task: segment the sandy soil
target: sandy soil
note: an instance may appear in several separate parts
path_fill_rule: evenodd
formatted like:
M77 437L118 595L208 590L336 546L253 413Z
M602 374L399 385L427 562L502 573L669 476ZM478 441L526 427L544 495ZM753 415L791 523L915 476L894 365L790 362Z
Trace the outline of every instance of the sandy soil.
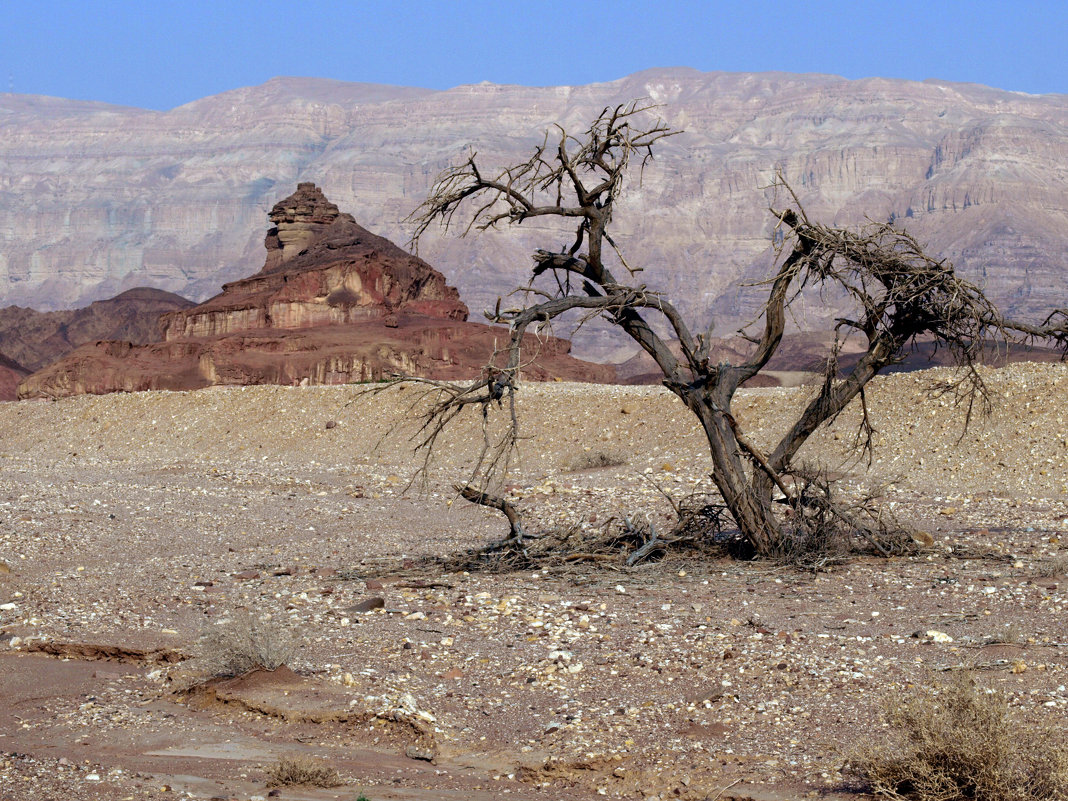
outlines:
M412 390L360 397L360 388L241 388L119 395L0 406L0 799L267 798L267 769L285 755L321 756L347 781L336 789L280 788L282 799L401 799L586 798L781 799L853 797L846 763L857 742L886 736L879 718L881 700L963 668L1006 692L1021 714L1062 724L1068 707L1068 627L1065 618L1068 533L1068 366L1024 364L986 373L998 406L968 429L951 395L923 400L949 373L941 370L880 378L867 396L878 432L872 465L849 455L857 415L847 413L804 454L843 476L847 493L894 480L883 502L934 537L934 546L915 557L860 559L818 574L769 565L673 556L638 568L588 561L504 575L419 570L418 559L490 542L506 532L501 516L462 503L449 488L478 450L476 421L455 430L425 486L406 487L421 461L409 443ZM663 528L672 514L662 491L677 497L708 488L709 462L685 408L659 388L529 385L521 391L525 438L510 488L532 531L572 525L596 532L611 516L642 515ZM245 619L295 646L287 669L209 683L202 635ZM742 390L734 410L755 441L769 444L812 389Z

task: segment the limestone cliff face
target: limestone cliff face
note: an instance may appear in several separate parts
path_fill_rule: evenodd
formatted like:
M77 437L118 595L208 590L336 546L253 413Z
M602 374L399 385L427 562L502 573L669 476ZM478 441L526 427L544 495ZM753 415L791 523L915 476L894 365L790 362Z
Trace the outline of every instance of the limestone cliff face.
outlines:
M0 302L59 309L114 294L133 285L156 285L200 300L263 264L261 222L282 188L314 179L340 207L354 210L363 225L401 242L406 234L400 221L424 198L436 173L474 149L487 165L515 163L558 121L578 133L603 106L649 96L667 123L687 132L664 142L656 160L627 189L617 210L617 240L651 287L666 291L697 320L715 313L724 332L756 310L758 299L743 285L766 271L771 224L764 188L781 168L812 215L839 222L893 218L988 289L1012 314L1033 315L1052 305L1063 305L1068 231L1068 95L1031 96L970 85L873 79L854 81L820 75L702 73L682 69L649 71L607 83L573 87L465 86L442 92L288 78L211 97L164 113L43 98L0 95L0 163L19 166L0 170ZM421 254L441 270L474 310L483 310L524 279L532 249L562 242L568 232L537 227L499 234L424 240ZM277 259L306 248L308 232L283 210L278 221ZM816 326L834 312L817 298L804 309Z
M428 264L358 225L350 214L342 214L313 183L300 183L296 192L275 205L268 216L275 225L266 236L267 259L257 275L224 285L222 293L195 307L166 315L160 320L164 340L219 336L262 329L293 330L352 323L361 320L379 320L394 325L400 312L461 321L469 315L455 288L448 286L443 276Z

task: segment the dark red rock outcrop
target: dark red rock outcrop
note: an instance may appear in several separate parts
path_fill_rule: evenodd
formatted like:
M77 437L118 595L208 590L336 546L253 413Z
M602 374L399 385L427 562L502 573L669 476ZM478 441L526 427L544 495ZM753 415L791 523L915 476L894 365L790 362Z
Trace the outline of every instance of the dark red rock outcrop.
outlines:
M105 339L122 339L138 345L160 340L159 320L162 313L194 306L193 302L175 294L157 289L142 287L128 290L112 298L95 302L83 308L49 312L40 312L30 308L11 306L0 309L0 350L31 372L40 369L81 345Z
M11 401L17 399L17 388L20 382L29 375L30 371L15 361L0 353L0 401Z
M476 376L508 334L503 328L467 322L468 311L455 290L429 264L359 226L350 215L339 212L313 184L304 184L273 208L269 216L275 225L266 236L267 259L260 273L225 285L220 294L199 305L165 314L158 321L164 341L137 346L127 342L103 341L86 344L22 382L18 390L21 398L158 389L192 389L221 384L333 384L376 380L395 372L450 380ZM533 356L524 376L534 380L560 379L601 382L614 380L614 368L580 361L569 355L570 343L563 339L530 336L527 352Z

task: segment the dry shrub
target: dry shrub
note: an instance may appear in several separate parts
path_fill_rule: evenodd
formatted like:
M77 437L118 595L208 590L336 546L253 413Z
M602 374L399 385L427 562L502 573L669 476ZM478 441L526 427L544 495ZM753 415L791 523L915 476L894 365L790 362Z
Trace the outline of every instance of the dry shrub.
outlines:
M771 545L768 556L774 561L793 567L816 571L846 562L853 551L851 539L835 520L821 513L814 515L790 515L782 527L783 536Z
M575 456L565 468L566 472L573 472L622 466L627 464L626 455L619 451L591 451L583 452Z
M305 756L298 755L291 757L283 757L274 765L268 769L268 786L272 787L302 785L326 788L335 787L343 784L338 771L324 761Z
M1004 627L996 631L985 639L983 644L1017 644L1026 643L1027 638L1019 626L1015 623L1007 623Z
M446 572L471 572L504 573L525 570L595 564L611 566L631 566L641 561L659 559L669 552L703 552L711 555L719 551L719 543L705 547L705 543L690 536L681 537L673 534L662 538L652 525L649 514L610 517L595 529L589 530L580 525L558 526L527 535L521 544L513 538L443 557L431 557L423 561L420 568Z
M801 470L795 473L796 495L785 511L785 518L781 527L782 537L771 546L768 556L779 562L800 568L816 570L846 561L851 554L866 553L887 557L915 552L918 548L916 532L898 520L884 507L878 490L867 493L855 500L844 498L837 492L834 481L815 471Z
M718 494L696 490L679 499L654 482L650 482L670 504L677 519L666 531L655 530L649 512L611 517L594 530L578 525L553 527L516 538L514 521L509 538L448 556L427 558L420 567L451 572L508 572L571 564L603 563L629 566L662 558L669 554L714 557L726 555L747 561L759 556L749 540L732 523L729 511ZM874 491L856 499L840 499L833 482L820 475L794 471L796 495L781 508L781 537L771 544L766 557L783 564L815 572L844 562L853 554L874 554L886 557L914 553L919 549L915 531L892 516ZM491 498L498 502L503 500L474 490L471 494ZM491 508L501 508L496 503L481 503ZM517 521L522 512L512 509Z
M673 538L712 542L723 539L729 524L729 511L719 498L705 493L693 492L678 501L669 498L677 517L672 533Z
M1036 578L1052 578L1068 574L1068 556L1055 556L1052 559L1038 563L1032 572L1032 576Z
M288 662L295 652L295 640L286 632L273 623L253 619L247 614L240 614L207 630L201 635L198 662L200 668L214 676L237 676L256 669L274 670Z
M893 799L915 801L1059 801L1068 798L1068 757L1051 728L1029 725L1011 713L1004 695L983 690L968 676L960 673L954 680L928 688L908 698L891 701L884 712L892 734L887 742L866 744L853 762L854 768L876 794Z

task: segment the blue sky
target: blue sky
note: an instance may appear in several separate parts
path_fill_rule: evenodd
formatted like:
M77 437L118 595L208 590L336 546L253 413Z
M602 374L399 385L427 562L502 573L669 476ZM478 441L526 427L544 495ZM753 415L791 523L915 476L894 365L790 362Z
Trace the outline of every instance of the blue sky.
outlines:
M874 76L971 82L1032 93L1068 93L1068 0L946 0L701 2L678 0L550 0L339 2L332 0L265 0L58 2L43 0L0 0L0 90L102 101L164 110L201 97L287 75L438 88L482 81L536 85L578 84L610 80L650 67L687 66L702 70L820 72L855 78Z

